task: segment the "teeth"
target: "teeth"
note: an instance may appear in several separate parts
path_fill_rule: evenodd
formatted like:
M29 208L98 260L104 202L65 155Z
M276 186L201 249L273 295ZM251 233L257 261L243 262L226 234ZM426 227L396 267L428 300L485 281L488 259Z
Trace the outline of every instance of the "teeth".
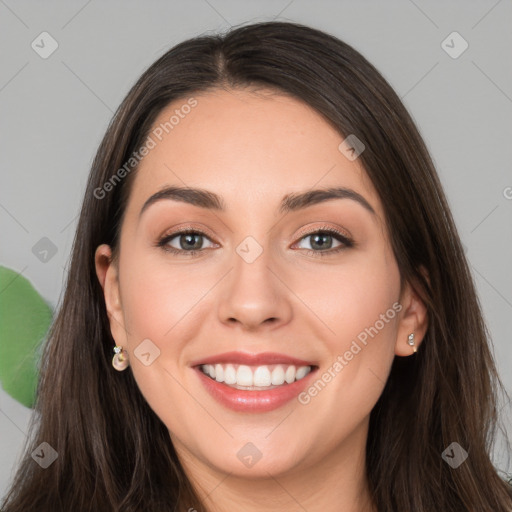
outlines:
M223 382L227 385L241 389L267 388L282 385L285 383L290 384L305 377L313 369L309 366L302 366L297 368L293 365L264 365L256 367L251 367L246 365L218 364L212 365L201 365L201 370L207 375L218 382Z
M266 387L271 385L271 374L269 369L265 366L259 366L254 373L252 385L259 387Z
M286 371L285 375L285 379L288 384L294 382L295 378L295 366L289 366Z
M215 366L214 373L215 380L216 380L219 382L223 382L224 380L224 373L223 368L220 364L216 364Z
M308 368L310 367L299 367L296 372L296 380L299 380L306 376L309 373Z
M229 385L231 385L236 384L237 380L237 374L235 369L232 364L228 364L225 369L224 378L224 382Z
M280 366L276 366L272 372L271 379L271 384L274 385L281 385L284 383L285 379L285 373L283 367L279 365Z
M253 375L250 367L241 364L238 368L236 375L236 384L243 386L253 386Z

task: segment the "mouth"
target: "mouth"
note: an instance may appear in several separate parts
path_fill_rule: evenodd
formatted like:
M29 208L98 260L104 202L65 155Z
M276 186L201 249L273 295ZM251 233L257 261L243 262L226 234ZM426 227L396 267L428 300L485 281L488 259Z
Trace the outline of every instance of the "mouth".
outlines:
M216 364L202 364L197 367L204 375L217 382L238 390L268 390L291 384L304 378L312 371L318 367L314 365L304 365L300 366L285 364L281 364L250 366L249 365L225 363L218 363Z
M317 362L303 360L281 354L272 353L250 354L242 352L230 352L195 361L191 366L198 376L205 389L217 402L226 407L237 412L261 413L271 411L284 405L292 400L311 383L319 368Z

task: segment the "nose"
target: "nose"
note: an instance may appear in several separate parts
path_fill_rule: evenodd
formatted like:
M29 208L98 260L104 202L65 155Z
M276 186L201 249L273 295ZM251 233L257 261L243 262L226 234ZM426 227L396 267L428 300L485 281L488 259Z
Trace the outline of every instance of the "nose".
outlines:
M218 305L218 315L221 322L229 326L238 325L241 329L252 331L263 328L274 329L289 322L292 316L291 290L284 284L285 280L279 270L279 265L272 261L267 251L263 251L261 255L252 262L246 261L236 253L233 258L233 267L223 282Z

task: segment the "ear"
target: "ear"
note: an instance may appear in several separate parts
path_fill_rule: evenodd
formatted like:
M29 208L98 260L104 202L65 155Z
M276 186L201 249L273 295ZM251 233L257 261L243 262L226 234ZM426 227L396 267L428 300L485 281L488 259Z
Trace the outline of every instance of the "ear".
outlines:
M408 356L414 354L413 347L407 343L409 334L414 333L415 337L415 347L418 350L423 340L428 327L428 319L427 308L420 295L412 284L407 282L405 286L399 302L403 306L398 326L397 338L395 346L395 354L399 356ZM422 267L421 272L429 283L429 279L426 270Z
M113 261L111 249L109 245L103 244L97 247L95 254L95 266L98 279L103 290L107 313L109 319L111 332L116 344L120 346L126 347L127 339L124 322L124 318L120 296L118 268L117 263Z

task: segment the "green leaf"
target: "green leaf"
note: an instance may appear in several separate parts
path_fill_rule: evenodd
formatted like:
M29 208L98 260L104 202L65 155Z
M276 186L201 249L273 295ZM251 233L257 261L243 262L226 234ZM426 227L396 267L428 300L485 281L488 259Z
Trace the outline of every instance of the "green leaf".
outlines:
M31 408L34 404L37 384L37 367L39 358L38 350L47 333L52 321L52 310L28 280L13 270L0 266L0 381L4 390L15 399L24 405Z

